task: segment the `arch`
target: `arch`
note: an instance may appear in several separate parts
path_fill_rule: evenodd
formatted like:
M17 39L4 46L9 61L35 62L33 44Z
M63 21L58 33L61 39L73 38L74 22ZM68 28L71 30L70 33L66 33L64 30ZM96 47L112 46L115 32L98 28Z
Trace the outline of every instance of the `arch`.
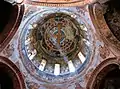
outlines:
M86 89L99 89L100 84L103 78L103 76L104 78L106 74L107 76L107 73L113 70L118 67L119 67L119 63L117 59L118 58L110 58L108 59L107 59L98 65L94 71L92 73L89 79L90 79L87 84Z
M119 21L120 16L119 18L120 12L119 14L120 10L120 6L119 5L120 1L118 0L110 0L104 4L103 5L107 7L102 9L106 9L105 12L104 17L107 24L113 34L116 38L116 39L120 41L120 30L118 29L120 29L119 25L120 24Z
M89 11L90 17L95 28L97 33L98 34L100 39L102 39L105 44L108 45L108 46L111 50L113 52L118 56L119 56L120 50L120 42L114 35L111 31L108 25L107 26L107 22L106 22L104 14L105 10L103 10L104 8L100 3L96 2L96 3L89 5Z
M0 56L0 89L25 89L25 85L23 77L20 71L14 63L13 63L8 59L4 57Z
M1 23L0 28L1 29L0 32L0 51L4 50L3 49L9 42L12 38L16 32L19 26L23 16L24 10L24 5L13 5L9 3L4 1L5 0L1 0L0 3L0 9L2 16L0 18L1 18L0 23Z

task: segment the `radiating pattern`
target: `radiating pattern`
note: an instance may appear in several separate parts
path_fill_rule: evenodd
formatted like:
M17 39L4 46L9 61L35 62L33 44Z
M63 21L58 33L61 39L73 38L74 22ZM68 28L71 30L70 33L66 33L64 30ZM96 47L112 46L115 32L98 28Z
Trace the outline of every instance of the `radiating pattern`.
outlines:
M78 18L76 14L72 14L70 15L64 12L49 13L51 12L48 13L44 15L41 13L42 14L37 14L29 19L25 25L23 29L23 31L21 37L22 44L21 44L24 60L25 65L29 63L35 69L39 76L41 76L47 79L51 79L53 77L63 78L65 76L72 75L70 74L78 73L81 71L81 67L86 64L89 58L91 52L89 46L90 48L91 42L90 44L88 29L84 23ZM29 69L32 74L32 72L29 68L28 71ZM76 19L77 17L77 21Z

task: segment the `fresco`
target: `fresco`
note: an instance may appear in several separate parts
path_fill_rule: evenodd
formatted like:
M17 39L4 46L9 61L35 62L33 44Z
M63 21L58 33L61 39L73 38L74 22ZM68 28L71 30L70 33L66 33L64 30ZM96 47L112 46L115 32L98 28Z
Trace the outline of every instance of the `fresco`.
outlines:
M57 0L53 2L53 0L25 0L17 5L19 6L23 5L25 11L23 16L22 21L19 22L20 26L18 25L15 35L11 35L12 38L5 47L2 48L0 55L4 56L13 62L18 67L22 74L26 85L26 89L93 89L91 84L95 81L94 79L97 75L100 70L106 65L111 63L109 61L104 63L104 61L109 60L109 58L113 58L112 63L118 63L119 61L119 37L114 36L105 22L103 15L102 9L99 4L86 5L86 3L92 2L92 0L84 0L86 1L78 0ZM118 14L115 13L116 17ZM115 25L119 23L117 22Z

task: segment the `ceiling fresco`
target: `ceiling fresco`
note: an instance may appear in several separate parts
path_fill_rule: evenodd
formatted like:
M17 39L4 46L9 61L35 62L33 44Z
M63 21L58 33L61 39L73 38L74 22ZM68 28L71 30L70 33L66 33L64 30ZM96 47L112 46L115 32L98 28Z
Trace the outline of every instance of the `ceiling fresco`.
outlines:
M92 46L92 39L90 39L91 33L90 35L90 31L88 31L88 28L84 22L81 19L80 20L78 15L72 12L62 9L59 12L54 9L49 9L47 10L42 12L38 12L34 15L31 16L26 22L24 26L23 25L23 30L20 37L21 41L22 44L20 45L23 59L24 59L23 62L28 70L28 71L32 72L26 64L30 63L33 67L38 75L41 77L46 76L46 80L54 80L54 78L57 78L62 80L67 77L72 76L79 73L83 70L83 68L89 61L93 47Z
M99 77L105 75L104 71L99 75L100 72L102 70L111 63L119 65L120 63L120 41L119 37L120 33L119 28L119 10L112 8L110 11L109 8L106 4L96 3L92 3L96 1L96 0L14 0L8 0L10 1L4 0L13 5L10 6L18 10L13 10L12 14L15 15L15 23L12 25L10 24L13 18L4 21L8 21L8 24L6 23L8 33L5 34L1 31L0 39L4 40L3 44L0 44L0 62L7 62L9 60L16 65L15 68L19 70L20 74L21 84L26 84L19 89L94 89L98 89L94 85L98 85L102 78ZM1 21L2 22L6 16L5 14ZM11 64L10 69L15 67ZM104 70L112 69L112 67ZM7 38L5 40L1 37ZM4 8L2 12L5 12ZM18 84L15 81L14 84ZM17 73L14 74L18 73L16 71L12 71ZM99 1L104 1L102 0L97 0ZM2 69L0 67L0 72Z

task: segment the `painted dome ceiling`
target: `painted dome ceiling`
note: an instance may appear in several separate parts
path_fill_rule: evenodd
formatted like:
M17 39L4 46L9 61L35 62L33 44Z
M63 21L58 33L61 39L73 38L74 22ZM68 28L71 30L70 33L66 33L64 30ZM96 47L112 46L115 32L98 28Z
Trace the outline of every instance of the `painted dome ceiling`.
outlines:
M9 24L6 30L4 38L6 38L0 48L1 52L1 55L7 58L6 60L11 60L19 68L21 73L24 77L25 83L27 89L63 89L63 85L65 89L92 89L99 83L97 82L99 77L107 68L112 68L114 66L106 67L112 62L118 64L119 54L120 53L119 48L120 48L119 43L120 38L119 21L119 10L115 8L109 10L109 6L103 5L106 11L104 15L103 14L102 5L95 3L89 6L87 5L82 7L84 1L87 2L94 0L79 0L81 1L75 0L74 1L68 0L64 1L60 0L58 1L48 0L44 1L36 0L25 0L21 3L19 2L18 6L21 8L13 10L13 16L19 12L18 16L15 16L16 18L11 17L10 22L12 18L16 21L12 23L13 25ZM0 60L2 59L4 63L5 58L0 58ZM4 12L9 11L7 8ZM14 4L18 4L15 1ZM15 85L17 82L15 80ZM4 32L1 33L4 35ZM103 69L103 72L100 71ZM5 17L7 16L3 14ZM13 67L11 64L11 68ZM20 15L23 14L23 18L22 15Z
M38 78L40 78L44 76L47 80L52 80L57 77L58 78L63 80L65 78L66 80L68 76L69 79L69 77L79 73L83 70L84 66L88 63L91 55L92 45L90 37L89 38L90 34L89 31L85 24L85 23L80 20L79 16L73 13L66 11L55 12L54 10L49 11L51 10L39 13L38 13L29 18L26 22L23 28L22 34L20 39L22 44L20 45L22 53L23 61L24 64L28 70L32 74ZM33 70L35 70L34 72L28 67L29 63L31 67L32 65Z

